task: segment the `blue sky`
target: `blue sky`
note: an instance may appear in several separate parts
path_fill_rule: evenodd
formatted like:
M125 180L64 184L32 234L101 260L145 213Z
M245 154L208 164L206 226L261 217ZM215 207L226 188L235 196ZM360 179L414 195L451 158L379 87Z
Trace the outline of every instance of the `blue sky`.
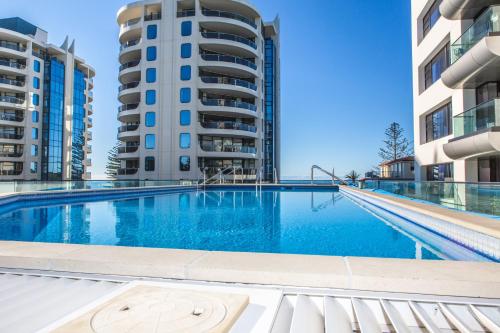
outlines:
M278 13L281 19L282 95L282 174L286 176L307 176L311 164L318 164L328 169L335 167L337 174L343 175L353 168L362 174L380 161L377 153L384 137L384 130L393 120L402 124L408 136L412 137L411 43L410 24L410 1L394 0L310 0L305 7L303 1L277 0L252 0L267 20L272 20ZM116 140L117 121L118 53L116 11L128 1L120 0L88 0L84 1L50 0L41 1L18 0L1 3L3 17L19 16L48 31L50 43L61 44L66 35L76 39L77 54L96 68L93 139L93 178L103 177L107 152Z

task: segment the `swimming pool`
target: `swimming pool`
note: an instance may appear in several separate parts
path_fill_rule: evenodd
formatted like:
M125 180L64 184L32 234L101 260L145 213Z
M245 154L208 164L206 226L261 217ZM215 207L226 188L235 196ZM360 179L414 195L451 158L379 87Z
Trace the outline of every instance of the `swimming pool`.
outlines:
M377 208L339 191L302 189L257 191L243 188L221 189L202 191L189 191L122 198L101 198L97 196L83 201L63 199L52 199L44 201L26 201L5 205L0 210L0 240L163 248L190 249L216 251L254 252L388 258L469 260L485 262L488 258L422 228L404 219Z

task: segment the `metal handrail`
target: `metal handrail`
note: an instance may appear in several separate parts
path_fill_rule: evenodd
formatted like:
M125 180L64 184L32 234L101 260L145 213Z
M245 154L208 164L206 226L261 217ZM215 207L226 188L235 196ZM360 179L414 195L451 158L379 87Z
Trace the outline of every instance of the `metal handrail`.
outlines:
M205 181L200 185L205 186L210 181L214 179L219 178L219 180L222 174L222 173L233 168L234 167L228 167L224 169L219 169L219 170L216 174Z
M335 182L335 180L338 180L340 183L345 185L346 183L345 181L335 176L334 171L334 169L333 168L331 173L320 167L316 165L313 165L311 168L311 184L313 184L314 180L314 170L316 169L332 177L332 186Z

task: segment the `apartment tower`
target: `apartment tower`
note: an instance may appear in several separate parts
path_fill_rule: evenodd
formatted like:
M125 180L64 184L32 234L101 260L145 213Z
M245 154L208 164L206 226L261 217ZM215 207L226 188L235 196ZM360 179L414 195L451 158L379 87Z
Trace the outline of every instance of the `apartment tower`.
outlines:
M279 176L280 130L280 94L279 21L264 23L258 11L245 0L153 0L135 2L120 9L116 17L120 28L119 41L121 45L119 56L119 101L118 120L122 123L117 133L120 144L118 155L122 165L117 174L119 179L147 179L156 180L201 179L204 170L207 176L216 174L217 170L234 167L236 172L250 177L261 171L264 178L270 181Z
M412 31L414 114L416 169L416 180L471 182L500 182L500 4L500 0L412 0Z
M62 46L58 47L47 42L47 32L17 17L13 18L0 19L0 180L36 180L53 181L90 179L88 168L92 165L89 158L91 134L88 130L92 125L92 94L94 70L75 54L75 44L65 40Z

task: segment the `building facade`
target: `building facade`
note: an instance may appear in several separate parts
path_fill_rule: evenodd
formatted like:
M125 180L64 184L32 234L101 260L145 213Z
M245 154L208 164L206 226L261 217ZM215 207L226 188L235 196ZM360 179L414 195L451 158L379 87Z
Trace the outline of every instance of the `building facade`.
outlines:
M93 126L90 116L93 112L91 103L93 99L92 89L95 71L74 53L75 48L74 41L70 46L67 38L60 48L47 42L47 32L19 18L0 19L0 180L38 180L53 181L90 179L89 169L91 162L89 156L91 149L89 142L92 138L88 129Z
M414 156L408 156L401 158L384 162L379 165L379 177L385 179L411 180L415 180L414 165Z
M500 182L500 176L500 36L500 0L412 0L412 26L413 76L416 180L472 182Z
M121 45L119 56L119 101L118 120L122 123L117 133L120 144L118 151L121 167L118 172L118 179L199 179L204 170L209 177L219 170L234 166L234 172L250 177L260 171L268 181L279 177L280 167L280 61L279 20L264 24L258 11L245 0L152 0L135 2L120 9L116 17L120 28L119 41Z

